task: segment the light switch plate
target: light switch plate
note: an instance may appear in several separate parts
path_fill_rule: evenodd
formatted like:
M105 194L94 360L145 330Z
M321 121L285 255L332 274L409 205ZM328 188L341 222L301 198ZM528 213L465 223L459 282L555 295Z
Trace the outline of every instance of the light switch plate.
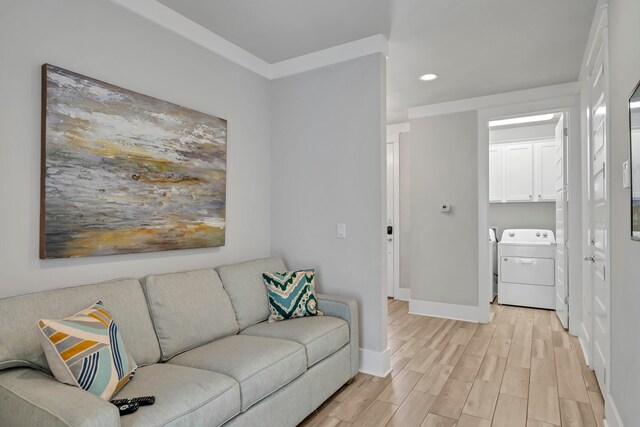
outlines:
M345 239L346 237L346 225L343 223L338 223L336 229L336 234L337 238L341 239Z
M623 173L622 177L623 181L623 188L629 188L631 184L630 181L630 164L629 160L628 160L623 163Z

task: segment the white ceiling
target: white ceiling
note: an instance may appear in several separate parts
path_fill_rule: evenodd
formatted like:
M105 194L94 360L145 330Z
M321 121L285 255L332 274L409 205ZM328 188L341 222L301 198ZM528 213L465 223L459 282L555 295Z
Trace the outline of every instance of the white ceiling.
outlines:
M389 0L182 0L158 0L162 3L267 62L274 63L377 34L389 35Z
M162 3L270 64L376 34L386 34L389 38L389 58L387 62L387 123L407 121L407 108L417 106L576 81L597 0L237 0L158 0ZM436 73L441 77L431 82L421 82L416 78L423 73Z
M391 4L391 26L389 52L387 67L387 123L407 121L406 107L423 105L576 81L595 9L596 0L394 0ZM437 73L440 79L430 82L421 82L416 78L423 73Z

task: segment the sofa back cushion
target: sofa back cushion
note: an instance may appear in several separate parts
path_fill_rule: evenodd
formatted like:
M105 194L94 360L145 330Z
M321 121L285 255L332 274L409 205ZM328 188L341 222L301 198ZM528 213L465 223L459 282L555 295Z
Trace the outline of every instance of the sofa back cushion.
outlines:
M160 357L159 345L152 325L142 287L138 279L121 279L109 282L63 289L0 299L0 370L16 367L31 367L51 373L40 343L38 321L42 319L60 319L74 314L99 301L103 302L108 308L121 333L125 347L139 366L156 363Z
M240 330L247 328L265 320L269 317L270 313L267 291L263 281L262 274L266 272L279 272L286 271L286 267L281 257L271 257L218 267L217 270L233 305Z
M177 354L213 341L219 338L238 333L238 327L234 310L217 273L212 269L205 269L176 273L146 276L143 284L153 323L162 352L162 360L166 361Z

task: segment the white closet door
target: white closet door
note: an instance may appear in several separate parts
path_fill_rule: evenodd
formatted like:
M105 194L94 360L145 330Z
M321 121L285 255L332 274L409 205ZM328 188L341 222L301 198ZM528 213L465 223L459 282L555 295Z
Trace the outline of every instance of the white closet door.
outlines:
M535 197L537 201L554 201L556 197L556 146L555 142L548 142L536 144L537 151L538 149L537 161L535 165L535 175L537 175L537 180L538 186Z
M568 271L567 267L568 263L567 242L568 241L567 230L567 202L566 198L567 190L567 180L566 157L567 143L564 114L559 121L555 129L554 160L553 171L549 173L553 176L554 185L556 196L556 249L555 272L556 306L556 313L564 328L568 328Z
M504 199L503 194L503 177L502 146L493 146L489 148L489 202L500 202Z
M505 163L505 199L509 201L533 201L533 152L531 144L512 144L504 147Z

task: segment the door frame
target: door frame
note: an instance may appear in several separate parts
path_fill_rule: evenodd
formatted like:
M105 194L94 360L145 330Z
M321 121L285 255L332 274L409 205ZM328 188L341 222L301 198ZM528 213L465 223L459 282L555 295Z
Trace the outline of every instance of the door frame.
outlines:
M489 299L491 272L489 264L489 249L486 236L489 225L489 196L488 192L489 186L488 154L489 146L489 121L522 116L565 112L569 134L568 178L569 186L567 196L569 203L568 233L569 237L569 275L574 279L569 281L569 333L577 335L582 316L581 304L582 286L582 251L570 249L582 247L582 232L581 221L582 209L581 200L582 192L580 168L581 162L572 160L580 159L581 138L580 133L580 99L576 85L575 94L553 97L532 101L517 102L478 110L478 213L479 229L478 243L479 265L479 322L486 323L490 321L490 310Z
M387 144L393 144L393 186L394 190L393 225L393 298L406 301L410 300L410 289L400 287L400 232L401 228L400 219L400 162L400 134L405 133L410 131L410 123L406 122L392 125L387 125L386 129L387 139L386 137Z

